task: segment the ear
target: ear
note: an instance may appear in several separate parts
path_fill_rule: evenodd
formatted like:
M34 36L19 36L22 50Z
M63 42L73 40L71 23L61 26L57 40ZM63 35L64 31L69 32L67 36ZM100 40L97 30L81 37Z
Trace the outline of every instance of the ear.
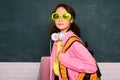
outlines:
M70 23L73 23L74 19L72 18L70 21Z

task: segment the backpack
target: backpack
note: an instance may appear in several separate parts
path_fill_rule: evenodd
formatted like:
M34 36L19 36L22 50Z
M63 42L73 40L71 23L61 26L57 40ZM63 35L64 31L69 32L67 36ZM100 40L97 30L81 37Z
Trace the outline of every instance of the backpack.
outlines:
M100 80L100 77L101 77L101 73L99 68L97 64L97 62L96 62L96 65L97 65L97 71L95 73L84 73L84 72L81 73L78 76L77 80ZM88 45L86 44L81 39L76 36L73 36L69 38L65 44L62 50L62 53L65 53L67 51L67 49L69 49L70 46L76 41L80 42L81 44L83 44L86 48L88 48ZM61 76L62 76L62 80L70 80L67 78L69 76L66 74L67 73L67 68L64 65L60 64L60 68L62 69L60 70ZM93 51L90 51L89 48L88 51L92 54L93 54ZM93 57L95 59L95 58ZM92 53L91 52L92 52ZM96 61L96 60L95 60ZM66 72L65 72L66 71ZM66 75L66 76L65 75Z

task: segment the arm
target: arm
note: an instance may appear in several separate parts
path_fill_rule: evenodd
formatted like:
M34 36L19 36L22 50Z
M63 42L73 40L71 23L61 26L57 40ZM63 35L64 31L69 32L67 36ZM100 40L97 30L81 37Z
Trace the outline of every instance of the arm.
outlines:
M96 63L94 59L87 49L80 43L78 42L74 42L72 45L64 55L63 57L62 55L62 58L60 60L61 63L68 68L69 68L76 71L80 72L93 73L97 70Z

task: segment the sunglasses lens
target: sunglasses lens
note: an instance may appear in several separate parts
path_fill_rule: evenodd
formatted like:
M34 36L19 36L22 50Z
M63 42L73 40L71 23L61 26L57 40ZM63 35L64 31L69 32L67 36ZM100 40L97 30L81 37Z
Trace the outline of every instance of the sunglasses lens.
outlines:
M56 20L59 19L59 15L57 13L53 13L52 16L52 20Z
M71 18L71 14L67 13L61 14L53 13L51 17L52 17L52 20L56 20L60 18L61 17L65 20L70 20Z
M64 20L70 20L71 19L71 15L68 13L64 13L66 14L62 14L64 15L62 16Z

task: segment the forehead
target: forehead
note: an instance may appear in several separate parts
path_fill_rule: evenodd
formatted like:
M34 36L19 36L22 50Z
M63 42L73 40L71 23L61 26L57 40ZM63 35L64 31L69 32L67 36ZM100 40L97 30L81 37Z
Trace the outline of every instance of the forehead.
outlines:
M56 13L58 13L62 14L68 11L63 7L60 7L56 9Z

